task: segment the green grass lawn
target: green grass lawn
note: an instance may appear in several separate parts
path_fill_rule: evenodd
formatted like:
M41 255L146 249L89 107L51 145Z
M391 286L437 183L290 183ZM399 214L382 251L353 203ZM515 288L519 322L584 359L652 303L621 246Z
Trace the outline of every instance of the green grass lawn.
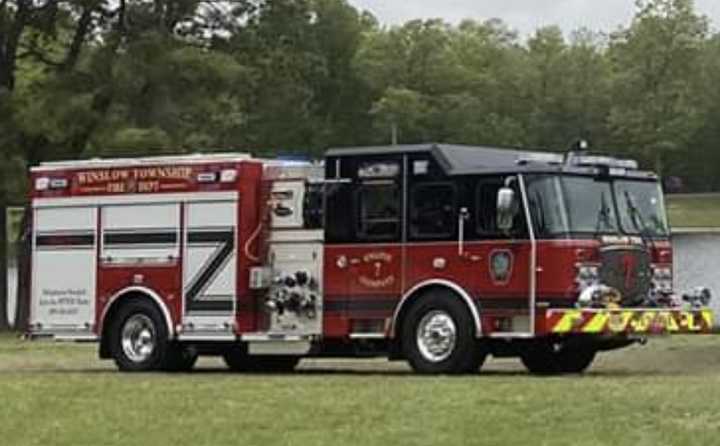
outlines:
M674 228L710 227L720 227L720 194L685 194L681 195L666 195L666 204L670 222Z
M410 374L405 364L374 360L305 360L295 374L275 376L231 374L216 359L204 359L194 373L181 375L155 374L120 374L110 364L95 359L95 346L24 342L6 337L0 339L0 445L349 445L613 445L717 445L720 441L720 358L717 337L677 337L602 355L588 375L552 378L529 377L515 360L490 360L481 374L463 377L423 377Z

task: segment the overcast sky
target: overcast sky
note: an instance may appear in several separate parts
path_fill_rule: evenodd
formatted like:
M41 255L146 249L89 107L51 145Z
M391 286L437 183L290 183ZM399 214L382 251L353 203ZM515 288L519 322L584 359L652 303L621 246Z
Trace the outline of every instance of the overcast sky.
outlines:
M383 24L398 24L414 18L442 18L455 24L465 18L479 19L500 18L512 28L526 35L531 33L540 26L558 24L567 32L584 26L597 31L613 31L619 26L629 23L635 11L635 0L348 0L358 8L371 11ZM697 10L711 18L714 30L720 23L720 0L696 0Z

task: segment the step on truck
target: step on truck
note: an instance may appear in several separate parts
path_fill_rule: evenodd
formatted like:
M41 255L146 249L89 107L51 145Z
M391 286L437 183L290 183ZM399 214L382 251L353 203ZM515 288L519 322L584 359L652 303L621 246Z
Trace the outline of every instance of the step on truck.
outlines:
M200 354L222 356L229 367L239 371L291 371L305 357L387 356L392 360L406 360L420 373L465 373L477 371L487 356L519 357L530 372L540 374L579 373L588 368L598 352L625 347L651 335L710 332L713 325L709 290L700 287L682 296L673 290L673 253L660 183L655 173L639 170L637 162L590 154L581 147L564 154L437 144L330 149L322 161L258 159L246 154L217 154L129 159L103 159L45 163L31 170L32 234L30 338L99 342L99 357L114 360L121 371L190 370Z

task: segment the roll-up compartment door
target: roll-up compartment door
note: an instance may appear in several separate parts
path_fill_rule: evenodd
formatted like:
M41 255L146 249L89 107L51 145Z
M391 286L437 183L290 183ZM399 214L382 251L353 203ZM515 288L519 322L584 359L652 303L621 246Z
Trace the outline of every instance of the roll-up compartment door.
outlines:
M91 207L35 208L33 238L31 323L36 331L57 333L68 332L90 332L95 319L96 272L97 244L97 208Z
M107 265L115 264L152 263L170 263L176 261L180 254L180 203L160 203L158 204L136 204L103 206L102 211L102 218L103 234L101 258L102 262Z
M185 205L186 230L183 277L184 311L184 322L195 332L228 332L228 336L235 319L237 252L237 201L190 202Z

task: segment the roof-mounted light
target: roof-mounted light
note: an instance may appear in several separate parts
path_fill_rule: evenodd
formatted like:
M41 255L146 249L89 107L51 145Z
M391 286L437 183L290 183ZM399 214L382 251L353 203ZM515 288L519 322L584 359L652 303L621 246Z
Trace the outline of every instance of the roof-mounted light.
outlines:
M400 172L400 167L398 162L368 162L361 165L358 170L358 177L366 179L369 178L390 178L399 176Z
M64 178L55 178L41 177L35 179L35 191L44 191L54 189L64 189L68 187L69 183L68 179Z
M215 172L202 172L197 175L197 179L198 183L209 183L216 182L217 180L217 173Z
M225 183L231 183L236 181L238 173L236 169L226 169L221 171L220 176L220 182Z
M519 158L515 161L518 165L535 164L562 164L564 159L563 155L555 153L533 153Z
M637 170L639 166L636 160L619 159L607 156L593 155L581 155L572 157L572 165L576 166L595 167L605 167L632 170Z
M39 177L41 178L36 178L35 183L35 190L40 191L44 191L48 189L50 184L50 179L46 177Z
M65 178L54 178L50 180L50 184L49 185L50 189L62 189L67 188L69 183L67 179Z

